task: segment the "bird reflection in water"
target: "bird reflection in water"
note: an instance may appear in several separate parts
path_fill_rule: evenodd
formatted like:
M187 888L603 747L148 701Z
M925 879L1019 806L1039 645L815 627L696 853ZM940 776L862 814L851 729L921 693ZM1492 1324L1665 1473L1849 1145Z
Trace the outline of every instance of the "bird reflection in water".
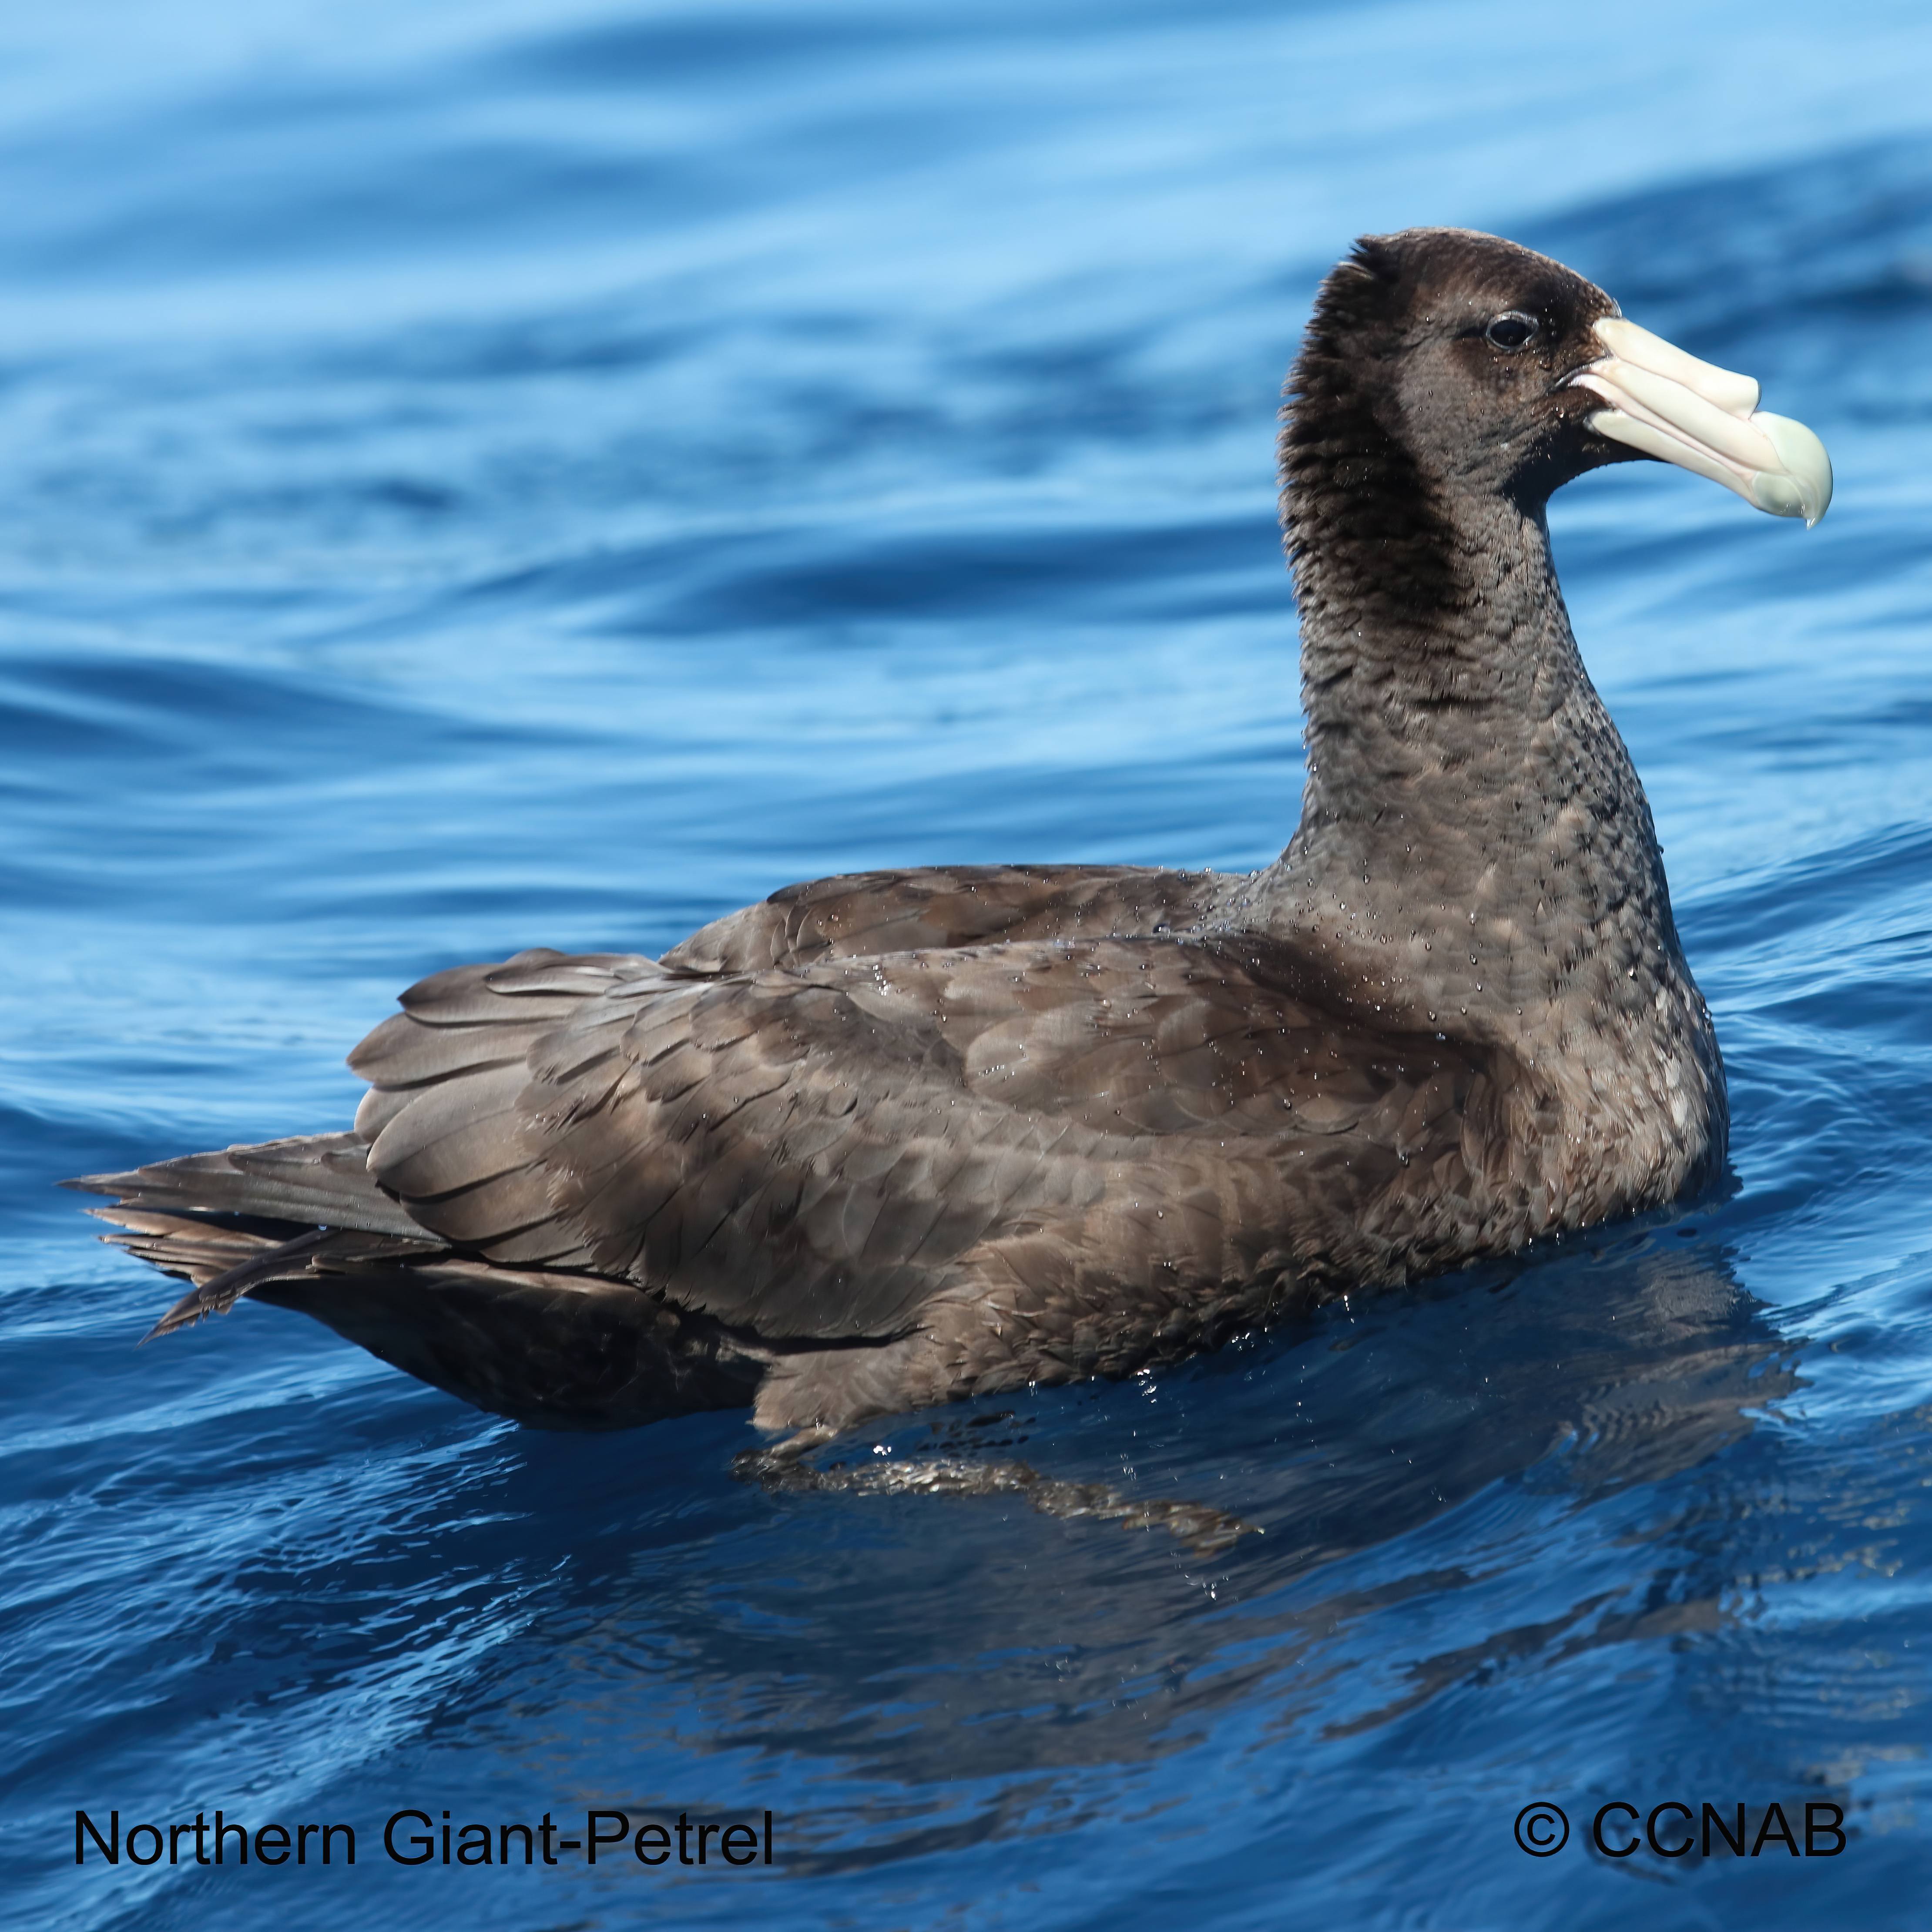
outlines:
M1670 1223L1640 1225L1288 1324L1143 1383L1048 1390L964 1418L898 1418L866 1432L890 1456L773 1483L756 1555L697 1598L680 1585L682 1565L632 1552L621 1608L601 1577L598 1617L574 1662L602 1676L655 1671L668 1652L723 1749L756 1744L856 1760L860 1773L910 1785L1152 1757L1198 1742L1202 1724L1258 1696L1287 1724L1337 1738L1375 1729L1500 1666L1546 1666L1607 1646L1719 1629L1762 1559L1728 1490L1761 1480L1725 1458L1799 1382L1793 1343L1741 1288L1710 1236ZM1627 1510L1623 1545L1654 1552L1610 1576L1578 1571L1567 1594L1562 1552L1577 1510ZM931 1793L909 1802L922 1820L956 1801ZM774 1558L771 1537L796 1546L797 1564ZM999 1806L1034 1802L1010 1789Z

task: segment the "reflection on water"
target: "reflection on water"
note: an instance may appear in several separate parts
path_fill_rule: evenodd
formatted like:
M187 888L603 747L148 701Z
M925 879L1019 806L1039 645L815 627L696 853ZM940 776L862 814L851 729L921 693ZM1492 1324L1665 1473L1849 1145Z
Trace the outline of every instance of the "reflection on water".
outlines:
M1118 1764L1185 1748L1216 1712L1262 1699L1282 1721L1342 1736L1388 1720L1494 1663L1720 1626L1736 1578L1718 1552L1656 1549L1644 1589L1588 1578L1557 1613L1515 1621L1510 1593L1490 1592L1567 1513L1610 1494L1697 1468L1748 1432L1764 1406L1798 1388L1792 1342L1769 1327L1711 1248L1662 1229L1510 1279L1455 1280L1243 1343L1130 1390L1041 1392L1020 1412L983 1430L978 1415L910 1418L872 1432L896 1458L1005 1459L1017 1450L1054 1480L1105 1482L1142 1498L1210 1502L1264 1532L1205 1558L1155 1528L1040 1519L1022 1498L814 1495L773 1499L785 1530L842 1552L802 1578L759 1567L689 1598L648 1562L623 1586L598 1578L596 1627L571 1644L571 1664L602 1678L653 1672L668 1648L684 1682L731 1704L718 1745L782 1744L910 1789L1070 1765ZM1402 1655L1388 1641L1406 1606L1466 1592L1480 1637L1448 1650ZM1314 1679L1322 1688L1307 1711L1292 1687ZM1213 1460L1201 1457L1202 1414L1212 1417ZM1451 1539L1442 1526L1462 1511L1474 1517ZM935 1628L950 1633L946 1657L932 1654Z

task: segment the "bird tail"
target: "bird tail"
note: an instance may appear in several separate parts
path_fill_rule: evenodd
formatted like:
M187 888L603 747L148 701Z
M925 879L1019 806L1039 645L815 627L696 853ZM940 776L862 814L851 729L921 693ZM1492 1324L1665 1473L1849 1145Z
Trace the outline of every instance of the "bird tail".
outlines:
M229 1310L244 1298L299 1310L396 1367L480 1408L539 1427L597 1430L634 1426L668 1415L749 1403L770 1358L753 1342L629 1283L567 1270L504 1268L458 1251L424 1232L367 1176L364 1144L354 1134L332 1134L228 1148L65 1184L117 1198L90 1211L114 1225L104 1238L193 1286L142 1338L147 1340Z

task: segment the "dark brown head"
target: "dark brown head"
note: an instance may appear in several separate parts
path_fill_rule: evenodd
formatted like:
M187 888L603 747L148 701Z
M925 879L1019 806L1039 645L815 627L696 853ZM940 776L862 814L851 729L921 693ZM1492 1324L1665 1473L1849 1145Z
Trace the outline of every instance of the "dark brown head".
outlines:
M1570 380L1605 354L1594 325L1618 311L1610 296L1560 264L1504 240L1462 230L1426 229L1364 239L1324 281L1289 383L1280 445L1284 526L1300 581L1316 554L1360 563L1360 578L1400 607L1431 607L1450 590L1463 505L1503 497L1534 515L1557 486L1592 467L1638 454L1589 428L1601 402Z
M1589 469L1649 455L1676 463L1725 483L1762 508L1815 520L1830 495L1830 466L1810 432L1756 410L1756 385L1694 358L1624 320L1611 297L1560 263L1502 238L1458 229L1418 229L1364 239L1324 281L1288 385L1280 446L1284 527L1304 602L1342 584L1367 610L1413 617L1470 595L1469 560L1508 513L1539 520L1551 492Z

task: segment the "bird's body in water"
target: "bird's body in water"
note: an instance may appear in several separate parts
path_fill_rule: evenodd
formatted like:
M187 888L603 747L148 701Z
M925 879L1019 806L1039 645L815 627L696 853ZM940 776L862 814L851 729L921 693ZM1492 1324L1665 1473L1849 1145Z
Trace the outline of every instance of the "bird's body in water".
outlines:
M370 1086L353 1130L189 1157L80 1184L118 1196L117 1240L198 1286L160 1324L172 1328L248 1296L304 1310L407 1370L485 1408L550 1426L620 1426L694 1408L748 1403L767 1430L818 1432L960 1396L1135 1369L1347 1290L1390 1284L1683 1196L1722 1166L1728 1119L1718 1040L1679 944L1650 812L1625 748L1582 666L1552 567L1544 509L1552 490L1594 466L1649 454L1700 470L1766 508L1815 520L1829 496L1829 467L1808 431L1756 410L1756 385L1694 360L1622 319L1610 298L1563 266L1495 238L1442 229L1366 240L1325 282L1290 381L1280 444L1283 518L1300 611L1309 769L1300 826L1279 861L1245 877L1115 867L938 868L832 878L788 890L705 928L660 958L534 952L425 980L351 1056Z

